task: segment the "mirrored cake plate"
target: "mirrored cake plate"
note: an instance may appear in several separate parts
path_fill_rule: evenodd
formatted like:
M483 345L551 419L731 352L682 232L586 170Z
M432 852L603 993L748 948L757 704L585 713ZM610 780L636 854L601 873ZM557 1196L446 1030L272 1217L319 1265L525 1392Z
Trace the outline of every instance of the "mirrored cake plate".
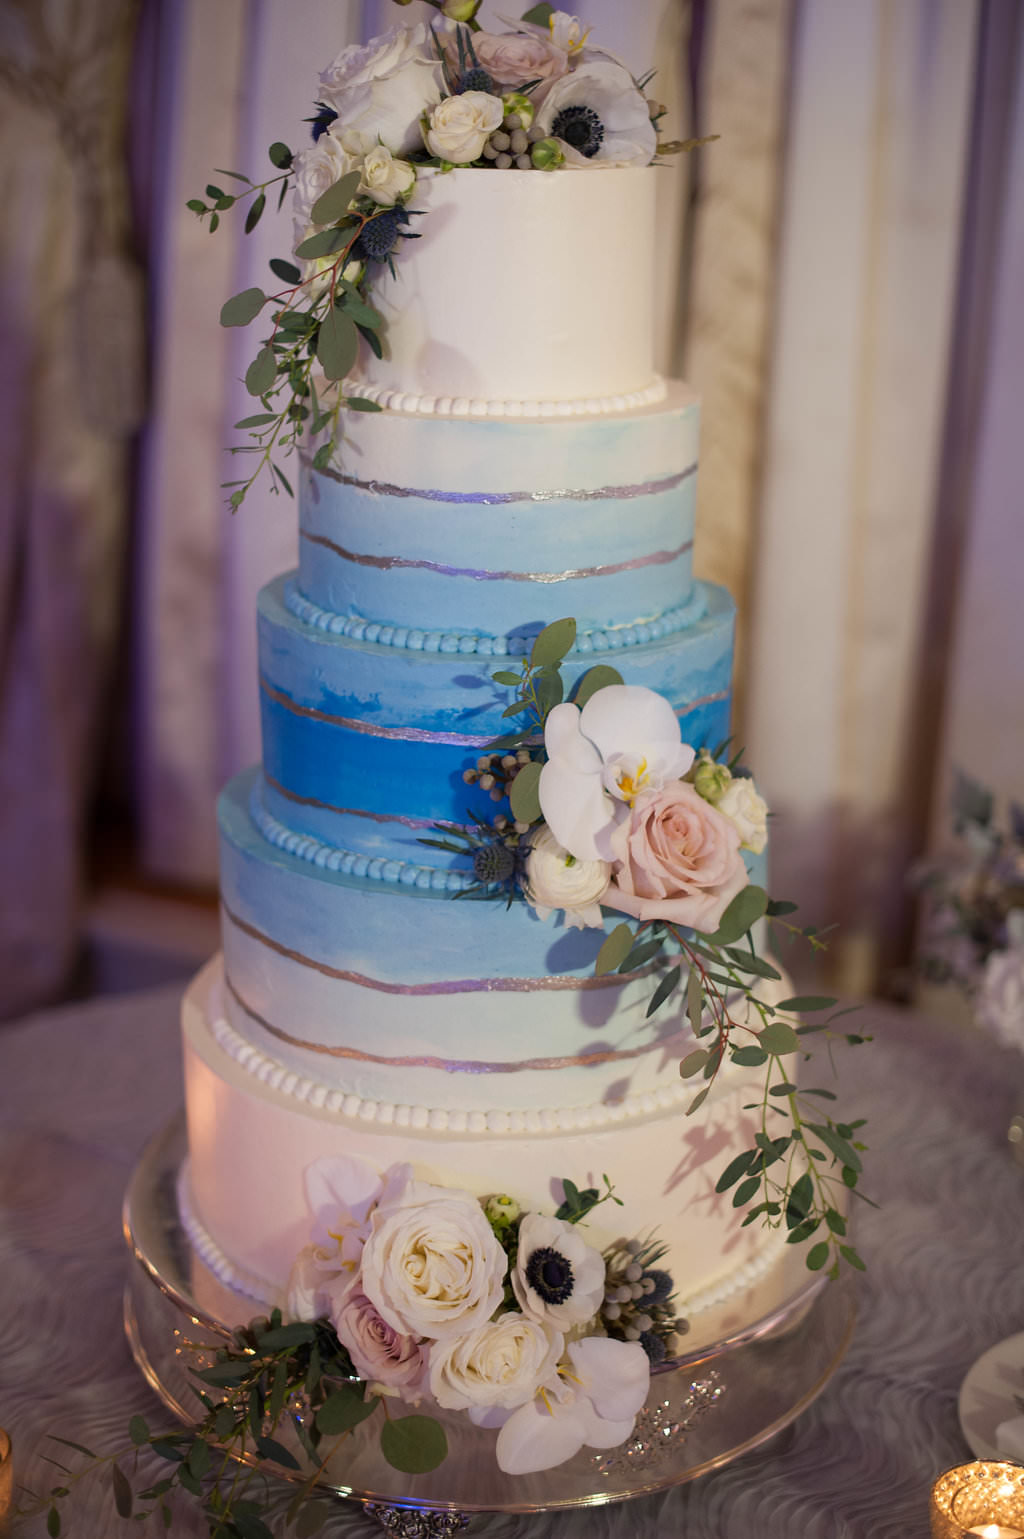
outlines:
M819 1395L838 1366L851 1339L855 1316L854 1288L849 1281L831 1282L806 1270L801 1255L782 1248L780 1261L758 1283L694 1317L681 1353L652 1372L650 1394L629 1440L611 1451L586 1449L557 1468L526 1476L508 1477L495 1464L495 1432L476 1428L462 1415L432 1411L445 1424L449 1456L430 1474L406 1475L387 1464L380 1453L378 1417L370 1417L347 1437L326 1468L319 1484L341 1497L360 1501L394 1532L428 1532L427 1527L402 1527L402 1512L439 1515L433 1532L453 1532L442 1519L482 1512L534 1512L622 1501L696 1478L757 1447L795 1419ZM138 1164L124 1199L124 1232L131 1259L124 1301L125 1330L136 1362L152 1388L177 1419L193 1424L201 1413L190 1370L212 1360L212 1352L265 1307L223 1285L193 1251L179 1218L175 1189L187 1142L183 1112L152 1140Z

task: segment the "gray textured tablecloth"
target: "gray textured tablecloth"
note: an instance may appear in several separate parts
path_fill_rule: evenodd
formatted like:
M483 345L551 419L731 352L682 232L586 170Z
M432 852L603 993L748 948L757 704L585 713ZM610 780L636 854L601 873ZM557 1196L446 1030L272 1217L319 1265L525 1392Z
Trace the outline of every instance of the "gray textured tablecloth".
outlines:
M980 1039L890 1008L866 1007L857 1026L874 1034L873 1044L845 1052L841 1088L846 1114L869 1117L866 1189L884 1204L877 1212L859 1205L858 1244L870 1267L862 1283L858 1327L847 1359L818 1401L790 1428L760 1450L693 1483L613 1508L529 1517L477 1517L469 1530L492 1539L588 1539L659 1535L693 1539L925 1539L929 1486L942 1469L970 1457L957 1423L957 1392L967 1368L988 1346L1024 1328L1024 1173L1008 1155L1004 1132L1024 1086L1024 1060ZM126 1263L118 1225L122 1192L144 1143L181 1103L176 989L164 989L48 1012L0 1030L0 1423L13 1433L17 1480L44 1492L60 1478L41 1458L51 1432L102 1450L122 1445L129 1415L137 1411L163 1426L164 1414L133 1364L121 1327L121 1293ZM92 1476L75 1490L66 1531L83 1538L164 1530L116 1519L108 1479ZM340 1505L328 1533L369 1539L382 1531L359 1509ZM182 1507L171 1533L184 1536L206 1534L202 1518ZM40 1517L15 1530L33 1538L46 1532Z

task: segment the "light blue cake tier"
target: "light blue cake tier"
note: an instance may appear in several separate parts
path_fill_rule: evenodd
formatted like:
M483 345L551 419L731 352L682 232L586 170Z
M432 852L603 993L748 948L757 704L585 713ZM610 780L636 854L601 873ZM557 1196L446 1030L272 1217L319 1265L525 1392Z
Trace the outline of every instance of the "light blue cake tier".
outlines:
M340 471L302 473L298 591L313 608L332 616L434 635L457 629L464 636L500 637L572 614L586 633L656 621L688 604L691 598L698 418L698 403L684 388L673 385L664 404L595 418L517 421L439 419L399 413L347 414Z
M464 784L463 773L511 723L502 714L515 693L490 677L501 662L478 651L427 650L355 639L307 622L294 613L295 579L286 575L265 587L259 598L259 650L264 779L253 810L265 837L281 845L289 833L373 858L449 866L452 858L417 842L439 822L465 823L473 812L490 819L497 810L487 793ZM629 683L649 686L667 698L678 713L685 742L715 748L728 734L734 616L733 602L724 589L697 583L691 600L692 623L653 640L640 641L609 656ZM606 652L571 653L562 670L567 689Z
M309 1079L375 1102L400 1101L432 1107L506 1108L618 1102L663 1084L678 1088L678 1038L686 1031L679 1006L646 1020L652 982L646 974L594 978L592 966L605 932L569 930L553 918L542 922L525 902L458 900L432 882L444 873L426 871L428 886L396 880L383 861L361 878L275 846L262 837L249 812L260 783L254 768L229 783L219 801L227 1018L246 1042ZM764 860L749 857L754 878L761 879ZM609 912L606 931L620 921Z

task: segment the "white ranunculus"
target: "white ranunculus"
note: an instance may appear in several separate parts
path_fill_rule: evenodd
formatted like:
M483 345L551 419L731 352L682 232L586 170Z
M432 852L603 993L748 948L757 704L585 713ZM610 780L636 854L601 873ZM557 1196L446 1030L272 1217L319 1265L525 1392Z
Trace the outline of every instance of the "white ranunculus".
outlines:
M763 852L767 838L767 804L757 791L753 781L746 777L738 776L733 778L723 793L714 804L719 812L731 822L739 833L742 847L757 855Z
M629 1437L649 1391L650 1365L644 1349L636 1342L624 1342L605 1337L587 1337L568 1346L569 1364L533 1399L511 1413L498 1434L495 1454L500 1468L507 1474L521 1475L555 1467L575 1455L584 1445L600 1449L618 1446Z
M490 134L501 126L504 115L504 104L500 98L482 91L467 91L462 94L445 98L433 110L423 136L430 155L456 165L467 165L478 159Z
M564 1331L591 1320L597 1313L604 1295L606 1272L604 1258L585 1243L576 1226L554 1217L531 1213L523 1218L519 1231L517 1261L511 1279L514 1293L525 1315Z
M371 1217L372 1231L362 1252L361 1286L383 1319L401 1334L441 1340L467 1332L489 1319L501 1301L508 1261L478 1202L469 1193L407 1179L389 1181Z
M1024 950L1015 946L1010 949L993 952L986 961L977 998L977 1011L979 1022L1006 1045L1024 1051Z
M553 1376L564 1348L563 1335L552 1326L509 1311L471 1331L431 1345L429 1355L429 1381L431 1393L440 1406L456 1410L493 1407L514 1408L526 1403Z
M296 228L306 229L310 224L312 208L320 196L344 176L359 166L359 157L350 153L329 128L317 141L295 157L293 176L293 212Z
M617 824L627 818L638 795L658 790L685 774L693 761L694 749L682 743L678 719L666 699L644 686L611 685L594 693L581 710L569 701L551 709L545 724L545 747L548 757L540 775L539 796L544 818L557 841L580 861L600 861L613 859L610 841Z
M395 154L406 154L420 147L419 117L441 99L441 66L431 46L428 26L421 23L409 28L395 28L362 46L353 45L343 50L320 76L321 99L339 115L331 126L350 150L365 153L382 143Z
M542 826L530 836L530 846L526 861L524 893L541 920L546 920L554 910L565 910L565 925L570 928L601 927L603 923L600 905L609 883L611 867L607 862L578 860L561 845L548 827Z
M358 191L382 206L391 206L410 191L416 180L415 169L409 162L393 157L385 145L378 145L369 151L364 158Z
M538 137L555 136L564 147L567 164L581 167L606 165L647 166L653 160L657 145L657 133L650 119L648 104L626 68L605 57L587 61L551 85L539 108L533 128Z

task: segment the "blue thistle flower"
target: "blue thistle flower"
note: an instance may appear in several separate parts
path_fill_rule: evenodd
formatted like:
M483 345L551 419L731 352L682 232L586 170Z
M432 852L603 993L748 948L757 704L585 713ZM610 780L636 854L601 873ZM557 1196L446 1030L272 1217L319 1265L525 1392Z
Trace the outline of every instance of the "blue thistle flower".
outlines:
M474 875L479 882L485 885L504 883L513 876L516 866L515 853L499 840L479 847L474 851L472 862Z
M460 77L455 87L454 94L462 94L468 91L479 91L495 95L494 81L488 72L478 64L466 70Z
M667 1348L662 1337L652 1331L648 1330L641 1333L639 1339L639 1343L643 1348L652 1367L657 1366L664 1362L667 1356Z
M389 258L400 236L406 233L402 227L408 223L408 215L405 209L397 205L374 216L363 228L353 246L351 255L358 260L382 262Z
M655 1283L654 1291L646 1295L642 1301L645 1308L654 1307L663 1303L669 1298L674 1290L674 1282L670 1274L660 1269L648 1268L643 1277L653 1279Z
M321 102L316 102L317 112L314 117L306 119L312 126L311 130L313 142L316 143L328 129L330 125L338 116L337 112L326 104Z

